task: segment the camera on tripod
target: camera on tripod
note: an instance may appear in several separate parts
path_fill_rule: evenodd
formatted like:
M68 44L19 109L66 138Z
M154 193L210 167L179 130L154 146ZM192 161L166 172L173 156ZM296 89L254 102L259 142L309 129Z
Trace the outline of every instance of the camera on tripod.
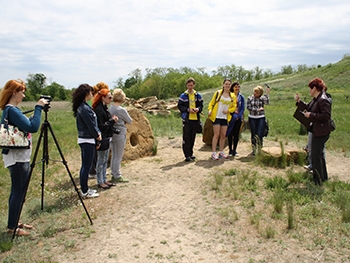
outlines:
M42 98L48 101L49 104L52 100L52 97L49 95L40 95L40 99L42 99Z

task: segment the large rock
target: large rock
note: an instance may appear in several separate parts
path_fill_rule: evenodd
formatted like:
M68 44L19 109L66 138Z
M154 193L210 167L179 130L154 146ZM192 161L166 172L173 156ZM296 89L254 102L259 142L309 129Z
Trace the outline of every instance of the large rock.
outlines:
M202 141L206 144L208 145L212 145L213 132L213 128L212 121L208 118L207 118L204 124L203 131Z
M283 152L286 156L286 161L289 163L298 163L299 161L300 156L306 155L305 154L305 152L295 147L285 147L287 148L283 150ZM263 154L266 156L270 156L272 158L276 159L280 159L282 156L282 150L280 146L267 146L269 147L264 147L261 149Z
M142 157L149 156L153 154L154 142L154 137L152 129L150 124L148 120L140 110L133 107L125 107L132 119L132 124L126 124L127 128L126 143L124 151L123 160L134 160Z

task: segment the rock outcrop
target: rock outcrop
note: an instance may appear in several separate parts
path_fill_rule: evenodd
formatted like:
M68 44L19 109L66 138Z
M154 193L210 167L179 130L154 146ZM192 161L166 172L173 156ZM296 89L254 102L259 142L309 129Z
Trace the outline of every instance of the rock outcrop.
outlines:
M126 143L124 151L123 160L134 160L142 157L149 156L153 154L154 144L154 137L152 129L148 119L144 115L141 110L133 107L125 107L129 114L132 119L132 124L126 124L127 128Z

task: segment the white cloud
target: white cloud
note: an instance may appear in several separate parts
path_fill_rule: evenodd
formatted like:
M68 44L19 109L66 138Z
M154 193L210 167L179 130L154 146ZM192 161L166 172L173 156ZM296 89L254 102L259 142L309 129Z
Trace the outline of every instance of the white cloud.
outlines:
M0 87L10 78L26 78L29 73L42 73L68 88L87 82L93 85L101 80L112 86L114 81L120 77L127 78L131 70L160 67L205 67L210 70L220 66L235 64L250 69L256 66L265 69L280 70L281 66L303 64L311 65L332 63L340 60L345 53L349 53L350 34L348 30L350 23L350 5L347 0L319 1L260 1L256 0L234 1L221 0L209 1L198 0L170 1L151 0L137 1L107 0L101 1L89 0L33 1L11 1L5 0L0 11Z

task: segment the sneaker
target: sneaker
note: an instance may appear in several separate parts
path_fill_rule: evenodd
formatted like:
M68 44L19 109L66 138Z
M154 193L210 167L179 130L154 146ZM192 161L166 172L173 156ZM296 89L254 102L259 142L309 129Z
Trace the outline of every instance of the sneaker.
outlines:
M227 159L227 155L226 155L222 152L220 152L218 157L223 159Z
M97 193L97 190L93 189L88 189L88 193L92 194Z
M230 156L234 156L233 152L231 150L228 155L228 156L232 157Z
M310 165L305 165L303 166L306 170L311 171L312 169Z
M233 155L233 156L238 157L239 155L236 151Z
M127 179L122 176L121 176L117 178L113 178L112 177L111 182L118 183L125 183L129 182L129 179Z
M195 156L191 156L190 158L191 160L195 160L197 158Z
M185 160L185 162L190 162L191 161L191 157L186 157Z
M214 160L218 160L219 159L216 153L212 153L211 158Z
M99 196L100 195L96 192L94 192L95 190L90 189L85 193L81 192L82 199L83 198L94 198Z

